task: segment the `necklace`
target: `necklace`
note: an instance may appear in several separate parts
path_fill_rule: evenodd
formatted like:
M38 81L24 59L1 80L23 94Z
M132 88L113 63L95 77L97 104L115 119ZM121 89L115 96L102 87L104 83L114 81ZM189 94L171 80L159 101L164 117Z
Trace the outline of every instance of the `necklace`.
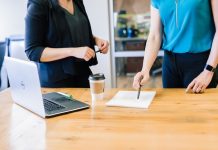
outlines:
M176 10L176 25L178 29L178 1L180 0L175 0Z

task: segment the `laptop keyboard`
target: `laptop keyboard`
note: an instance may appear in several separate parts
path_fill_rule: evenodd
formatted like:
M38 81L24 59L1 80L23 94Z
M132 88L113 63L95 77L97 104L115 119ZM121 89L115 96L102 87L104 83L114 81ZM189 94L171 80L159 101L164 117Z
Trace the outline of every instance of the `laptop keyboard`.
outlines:
M60 105L45 99L43 99L45 109L48 111L52 111L59 110L64 108L66 108Z

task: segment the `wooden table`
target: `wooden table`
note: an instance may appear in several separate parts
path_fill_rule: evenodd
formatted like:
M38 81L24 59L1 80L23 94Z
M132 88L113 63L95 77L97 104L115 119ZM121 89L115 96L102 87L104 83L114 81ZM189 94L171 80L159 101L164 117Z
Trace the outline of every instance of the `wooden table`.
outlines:
M156 89L157 95L148 110L127 108L106 107L105 104L119 89L106 90L105 100L97 102L94 108L48 119L43 119L18 106L12 102L9 90L6 90L0 93L0 150L7 150L11 149L22 150L42 150L46 149L57 150L66 150L70 149L75 150L181 150L218 150L218 89L211 89L206 91L206 93L197 95L193 94L185 94L184 89ZM42 92L59 91L71 94L77 99L85 102L90 103L90 93L89 89L44 89Z

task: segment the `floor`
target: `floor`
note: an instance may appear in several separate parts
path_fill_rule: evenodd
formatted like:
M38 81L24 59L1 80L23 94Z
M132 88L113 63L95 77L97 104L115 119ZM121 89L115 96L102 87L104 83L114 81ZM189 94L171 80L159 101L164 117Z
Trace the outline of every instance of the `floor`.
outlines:
M117 79L117 88L132 88L133 78L133 76L119 76ZM153 77L151 76L149 81L148 81L146 85L143 86L143 88L162 88L162 79L161 75L158 75Z

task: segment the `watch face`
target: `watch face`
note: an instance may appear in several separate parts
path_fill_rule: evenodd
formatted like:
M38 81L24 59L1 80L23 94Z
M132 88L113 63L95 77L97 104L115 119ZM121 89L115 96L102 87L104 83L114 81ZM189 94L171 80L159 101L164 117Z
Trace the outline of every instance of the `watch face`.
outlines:
M213 72L215 72L216 68L214 68L210 65L206 65L205 68L207 70Z

